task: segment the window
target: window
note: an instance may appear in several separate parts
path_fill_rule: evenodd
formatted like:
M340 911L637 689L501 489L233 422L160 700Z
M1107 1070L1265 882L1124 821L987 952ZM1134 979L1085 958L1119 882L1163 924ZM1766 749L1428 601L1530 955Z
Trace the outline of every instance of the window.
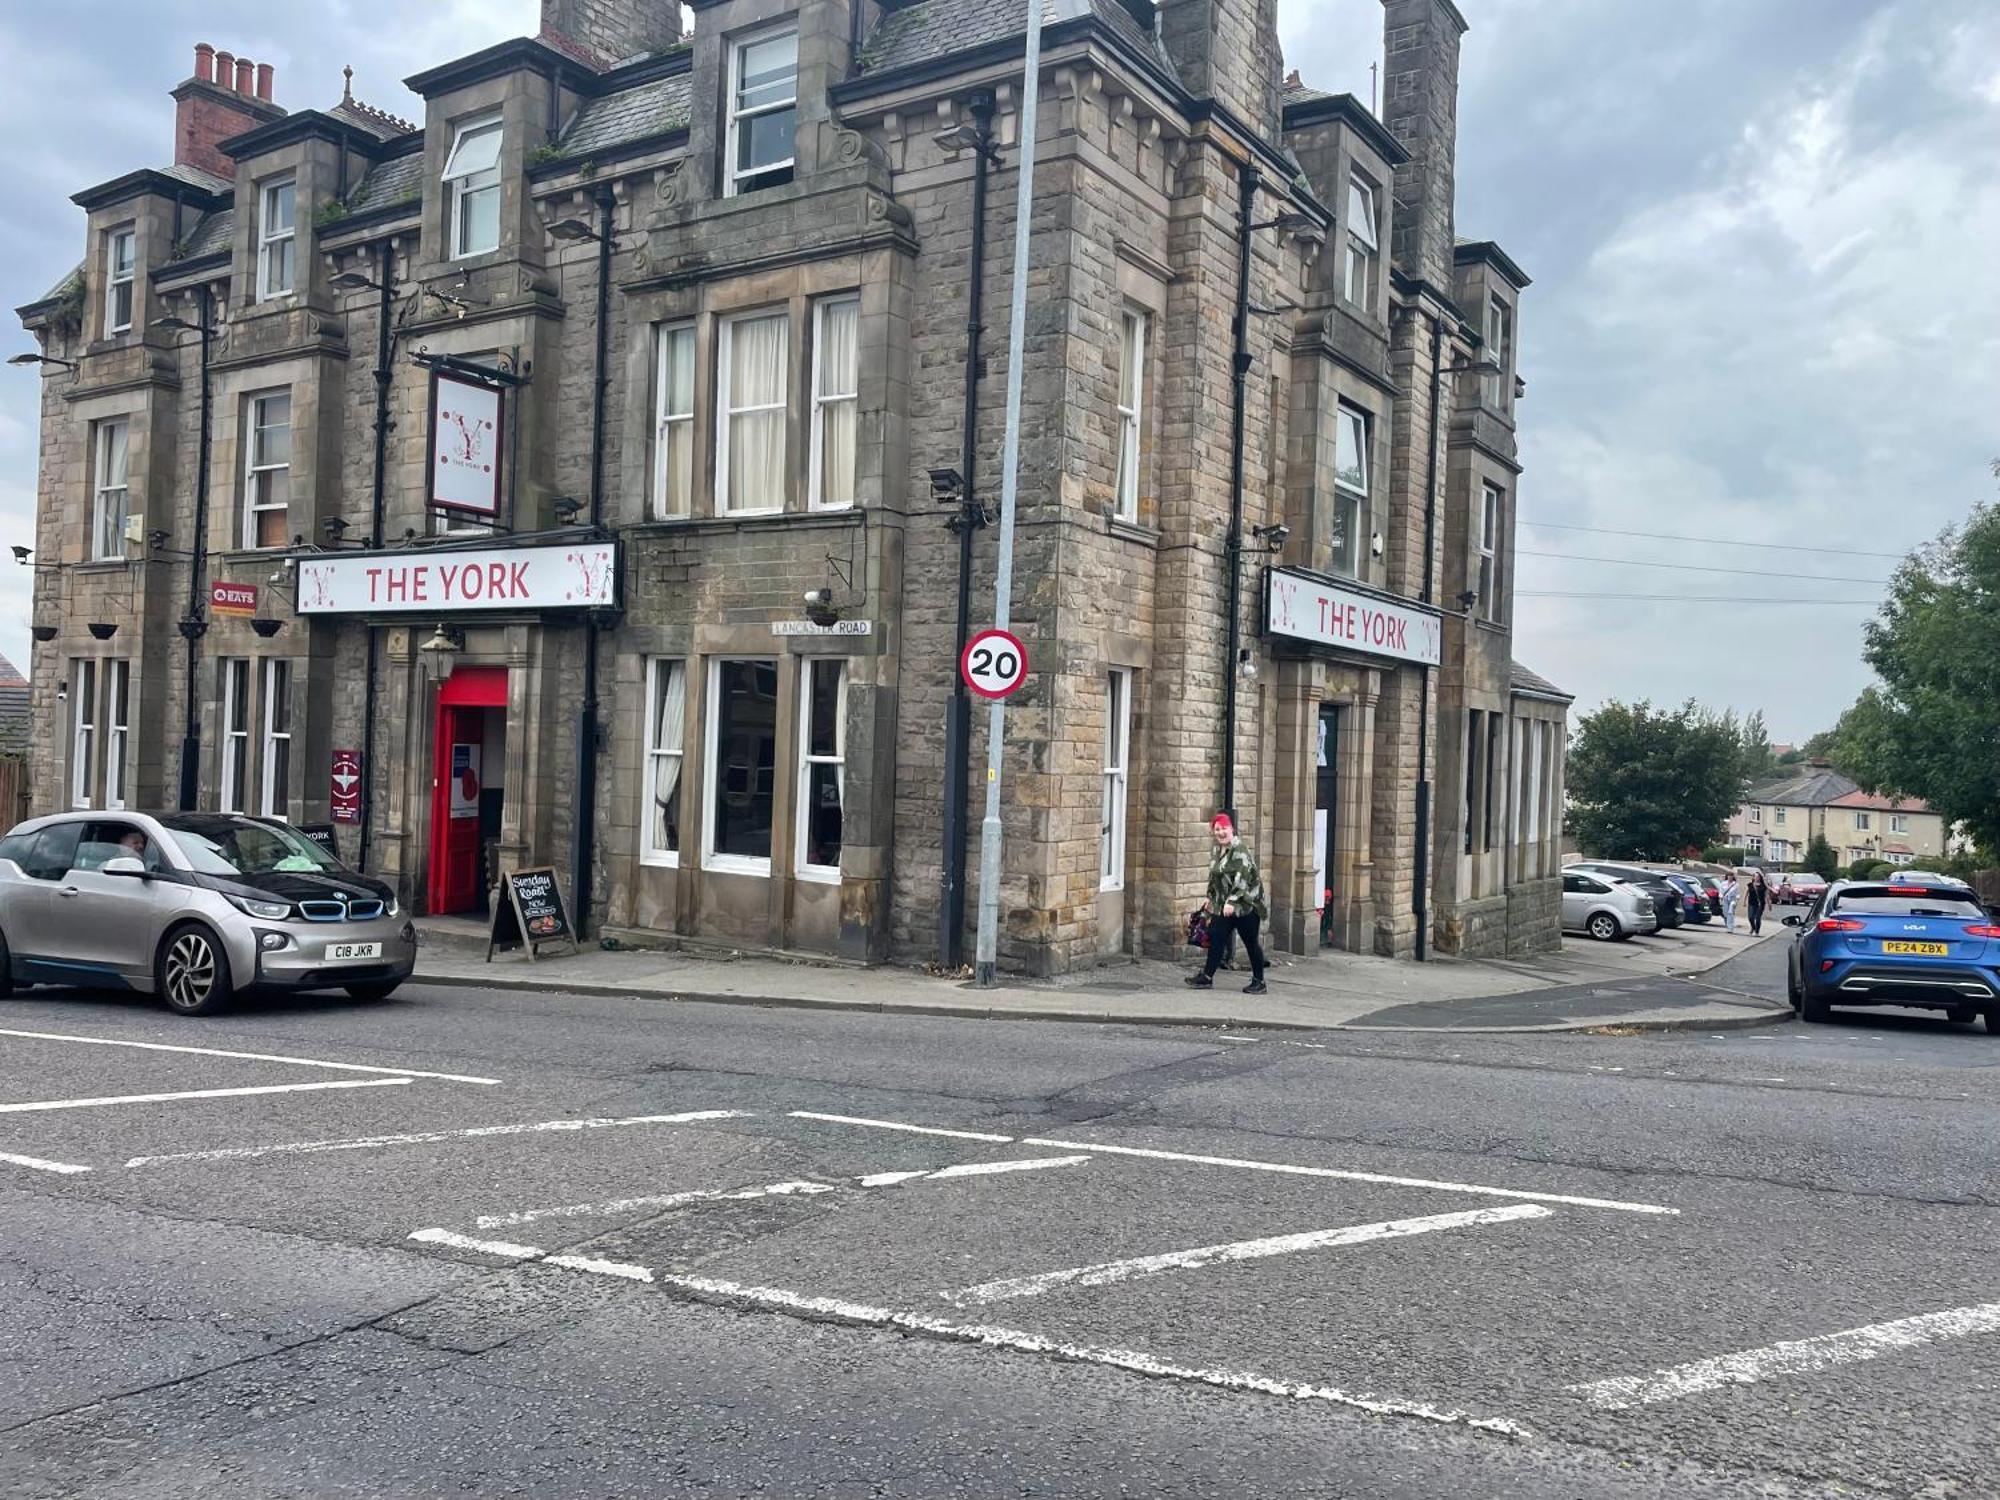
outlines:
M70 868L80 872L99 871L113 858L138 858L147 870L157 872L168 868L157 841L150 840L137 826L123 822L94 822L87 824L71 824L81 832L70 860Z
M660 328L657 341L654 513L656 517L685 516L691 512L693 479L695 331L691 324Z
M1139 512L1139 496L1142 430L1142 398L1144 387L1144 359L1148 320L1145 313L1128 309L1121 317L1117 406L1119 428L1115 504L1118 518L1136 522Z
M792 181L796 120L797 32L788 30L738 42L731 51L725 196Z
M1857 811L1853 816L1854 827L1858 831L1867 831L1871 829L1872 822L1870 813Z
M126 806L130 700L130 662L123 659L104 663L103 697L105 726L105 807L113 809Z
M288 816L290 778L289 763L291 746L290 661L271 657L265 661L263 675L264 730L262 752L262 792L260 806L262 815L283 820Z
M250 548L275 548L287 545L291 411L289 392L250 397L246 407L246 471L243 545Z
M858 394L858 297L823 300L815 305L813 410L809 504L816 508L844 508L854 504L855 495Z
M686 662L676 659L652 659L648 665L646 753L646 805L641 853L642 862L671 866L679 863L682 819L681 783L683 770L686 703Z
M1761 805L1754 805L1749 808L1748 815L1748 821L1753 824L1761 824L1763 820L1763 810Z
M1364 307L1373 307L1379 247L1376 189L1372 185L1356 175L1350 178L1347 208L1347 234L1343 289L1346 300Z
M462 258L497 249L500 238L500 183L499 160L503 132L501 120L496 116L466 123L458 128L442 177L448 197L448 230L451 258Z
M1486 354L1498 363L1499 371L1482 376L1483 397L1488 405L1506 409L1506 385L1511 367L1512 307L1498 296L1489 299L1486 335Z
M718 383L726 396L721 405L721 433L718 448L720 508L723 512L781 511L785 498L787 404L788 317L781 313L737 317L721 324Z
M1786 808L1779 806L1774 809L1774 823L1778 825L1784 825L1787 820L1786 814L1787 812Z
M1894 833L1907 833L1909 829L1909 821L1907 815L1891 814L1889 821L1889 832Z
M1361 532L1369 491L1369 420L1365 413L1342 402L1336 413L1335 485L1332 550L1333 572L1354 578L1359 574L1361 551Z
M91 557L95 560L122 560L125 555L125 534L130 502L128 482L129 462L129 421L123 418L100 422L96 429L92 541Z
M1130 699L1132 676L1128 670L1112 669L1107 674L1105 753L1102 778L1100 866L1100 890L1120 890L1124 889L1129 760Z
M1482 484L1482 504L1478 548L1478 564L1476 586L1478 593L1477 608L1481 619L1496 623L1500 618L1499 582L1497 568L1497 542L1500 530L1502 499L1500 488L1490 484Z
M1763 841L1760 836L1752 835L1745 839L1746 854L1761 857L1763 853ZM1774 858L1783 858L1781 845L1774 849Z
M1482 759L1482 721L1485 716L1482 711L1472 710L1467 713L1467 726L1464 747L1464 795L1461 813L1463 825L1463 852L1468 855L1475 853L1478 847L1475 832L1481 821L1478 798L1480 787L1480 767Z
M134 317L136 250L136 232L128 227L110 231L106 241L106 293L105 332L109 334L130 330Z
M709 685L709 792L705 865L716 870L769 875L775 794L777 665L774 660L717 660L711 663Z
M223 709L222 776L219 811L243 812L248 769L249 743L248 708L250 677L250 663L246 658L221 660Z
M35 838L33 846L21 863L24 873L34 879L53 881L62 879L72 868L84 823L72 820L45 828Z
M801 663L804 698L801 713L802 732L799 798L796 817L799 825L799 874L807 879L838 880L843 838L844 758L847 682L846 662L836 658L806 658Z
M258 295L262 300L288 294L293 290L296 247L295 216L295 182L288 178L264 185L261 195L261 211L258 225L259 245Z
M96 662L92 661L76 661L72 667L73 722L70 770L72 807L89 807L93 805L93 777L98 711Z

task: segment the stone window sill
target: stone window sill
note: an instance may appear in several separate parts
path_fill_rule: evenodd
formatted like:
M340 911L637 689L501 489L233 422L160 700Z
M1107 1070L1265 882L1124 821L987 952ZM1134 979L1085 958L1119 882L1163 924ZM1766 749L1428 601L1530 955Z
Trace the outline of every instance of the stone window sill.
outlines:
M1112 515L1106 517L1106 530L1108 534L1148 547L1155 548L1159 545L1161 535L1158 528Z

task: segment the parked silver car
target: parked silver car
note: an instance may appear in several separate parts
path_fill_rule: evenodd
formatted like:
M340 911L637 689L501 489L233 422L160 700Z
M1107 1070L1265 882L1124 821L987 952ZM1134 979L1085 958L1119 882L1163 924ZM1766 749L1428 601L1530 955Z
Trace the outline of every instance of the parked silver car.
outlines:
M384 998L412 973L417 934L388 886L342 865L310 839L282 823L228 814L81 811L28 820L0 840L0 997L22 983L122 987L159 996L181 1015L208 1015L246 991L341 989L360 999Z
M1656 932L1659 922L1654 896L1646 889L1611 876L1575 869L1563 870L1562 925L1565 930L1583 932L1600 941L1624 940L1636 933Z

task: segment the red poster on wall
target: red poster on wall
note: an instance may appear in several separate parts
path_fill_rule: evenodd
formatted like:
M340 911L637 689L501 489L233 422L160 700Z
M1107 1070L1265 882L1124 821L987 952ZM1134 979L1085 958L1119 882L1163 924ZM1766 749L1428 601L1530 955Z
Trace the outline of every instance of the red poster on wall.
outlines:
M332 820L342 823L357 823L361 820L362 766L360 751L351 749L337 749L332 752L330 805Z

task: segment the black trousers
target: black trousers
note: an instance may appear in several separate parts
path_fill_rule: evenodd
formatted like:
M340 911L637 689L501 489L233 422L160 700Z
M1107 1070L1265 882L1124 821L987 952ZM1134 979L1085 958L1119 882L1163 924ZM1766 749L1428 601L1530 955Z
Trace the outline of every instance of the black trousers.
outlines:
M1266 959L1259 937L1260 918L1253 912L1244 912L1232 917L1216 913L1211 916L1210 940L1203 974L1212 978L1223 960L1225 946L1232 936L1240 936L1251 963L1253 981L1261 980L1266 968Z
M1760 932L1765 910L1764 904L1753 900L1749 905L1749 918L1750 930L1754 936Z

